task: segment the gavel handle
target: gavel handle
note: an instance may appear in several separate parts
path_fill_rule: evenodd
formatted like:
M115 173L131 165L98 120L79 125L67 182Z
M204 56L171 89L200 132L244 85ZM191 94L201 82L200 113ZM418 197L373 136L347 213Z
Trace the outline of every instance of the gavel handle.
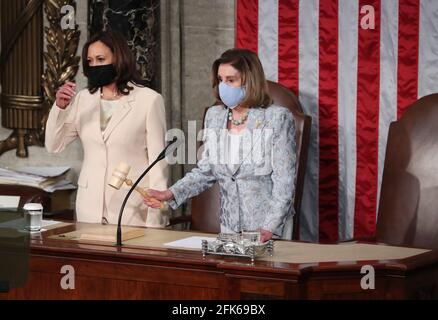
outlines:
M147 198L151 198L143 188L137 186L133 189L138 192L142 197ZM160 205L160 210L168 210L168 206L167 202L161 202ZM127 185L131 187L133 184L132 180L128 179L126 179L125 182Z

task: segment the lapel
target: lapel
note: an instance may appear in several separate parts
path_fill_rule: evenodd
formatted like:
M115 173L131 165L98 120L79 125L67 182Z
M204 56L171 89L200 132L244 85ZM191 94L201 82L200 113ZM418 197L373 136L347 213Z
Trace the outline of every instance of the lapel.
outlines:
M134 101L134 95L132 90L129 95L125 96L125 95L120 98L120 104L121 104L114 112L110 119L108 124L106 128L102 133L102 137L104 142L106 142L113 131L120 123L126 115L130 112L132 108L130 104ZM99 129L100 127L100 109L99 111Z
M219 150L225 146L221 144L226 140L222 139L224 134L227 129L228 109L223 106L220 110L214 113L209 120L209 125L207 129L212 131L216 133L212 137L217 140L214 143ZM221 158L225 155L223 153L221 154L216 153L218 163L215 163L216 170L222 173L225 173L227 169L226 168L227 166L222 164L225 159Z
M264 127L265 125L265 109L263 108L257 107L259 108L250 108L249 110L247 126L246 128L247 128L251 133L253 129L260 129Z
M99 90L92 94L90 94L87 89L86 94L87 94L86 99L82 99L84 103L81 108L85 114L85 118L88 121L92 131L95 132L97 137L100 137L97 139L103 143L102 137L102 133L100 127L100 95Z
M227 129L228 115L228 108L223 108L223 109L219 111L219 114L216 118L215 116L216 121L215 126L214 124L213 128L220 129Z

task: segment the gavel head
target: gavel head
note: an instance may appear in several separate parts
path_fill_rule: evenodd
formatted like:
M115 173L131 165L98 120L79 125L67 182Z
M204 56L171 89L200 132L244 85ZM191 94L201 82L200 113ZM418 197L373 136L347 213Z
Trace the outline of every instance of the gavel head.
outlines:
M122 162L118 164L118 165L114 170L112 174L112 176L108 184L114 188L118 190L119 190L127 178L127 176L130 170L130 166L127 164L123 162Z

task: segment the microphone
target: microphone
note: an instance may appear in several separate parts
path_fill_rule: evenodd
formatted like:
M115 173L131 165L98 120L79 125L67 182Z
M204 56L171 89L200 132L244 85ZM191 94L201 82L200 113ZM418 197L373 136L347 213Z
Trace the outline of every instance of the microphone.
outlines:
M154 162L145 170L131 187L124 199L124 200L120 209L118 220L117 231L116 240L117 238L117 246L121 246L122 244L122 239L121 224L123 212L128 199L139 183L142 179L159 161L163 159L169 154L174 151L175 148L169 149L170 146L174 144L177 140L177 137L174 137L172 141L170 141L160 154L158 156Z

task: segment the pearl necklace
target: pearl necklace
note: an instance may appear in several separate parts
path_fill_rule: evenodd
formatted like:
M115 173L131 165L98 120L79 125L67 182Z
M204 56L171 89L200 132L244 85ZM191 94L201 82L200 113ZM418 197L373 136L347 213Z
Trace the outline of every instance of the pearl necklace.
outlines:
M117 98L118 94L117 89L113 91L113 98ZM100 94L101 98L104 98L103 88L101 86L101 92Z
M242 119L238 120L233 119L233 115L231 110L230 110L228 115L228 119L232 122L233 125L237 126L241 125L246 122L246 121L248 117L248 113L246 113L246 114Z

